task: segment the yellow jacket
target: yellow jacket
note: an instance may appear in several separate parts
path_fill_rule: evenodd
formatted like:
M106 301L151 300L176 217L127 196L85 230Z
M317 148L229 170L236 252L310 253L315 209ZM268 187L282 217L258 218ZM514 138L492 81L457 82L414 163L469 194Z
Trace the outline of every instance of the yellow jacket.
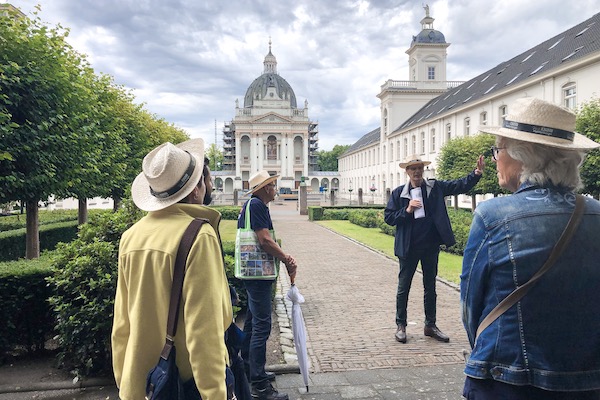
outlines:
M178 247L184 231L193 218L208 218L212 223L203 225L191 249L187 262L175 342L178 368L182 379L186 381L193 376L203 400L222 400L226 399L225 370L228 356L223 337L232 320L232 309L227 280L224 269L218 232L219 212L204 206L188 204L176 204L159 211L151 212L124 233L120 241L117 286L112 334L113 369L121 400L137 400L144 399L147 372L156 365L165 341L167 318L174 265Z

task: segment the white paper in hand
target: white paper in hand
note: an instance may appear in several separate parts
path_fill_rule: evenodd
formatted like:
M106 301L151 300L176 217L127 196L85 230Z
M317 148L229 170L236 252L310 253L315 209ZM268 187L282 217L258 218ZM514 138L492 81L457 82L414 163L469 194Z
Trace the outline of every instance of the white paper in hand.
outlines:
M419 188L414 188L410 190L410 194L412 199L421 201L422 206L419 208L415 208L414 212L413 214L415 219L422 218L426 217L425 216L425 210L423 206L422 190L419 186Z

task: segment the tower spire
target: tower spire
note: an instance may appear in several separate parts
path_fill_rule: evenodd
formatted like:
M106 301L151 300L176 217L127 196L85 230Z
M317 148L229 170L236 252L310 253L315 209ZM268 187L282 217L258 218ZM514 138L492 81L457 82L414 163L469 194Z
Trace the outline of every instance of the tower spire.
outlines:
M263 63L264 65L264 74L269 73L273 73L277 74L277 61L274 55L272 54L271 49L272 44L271 37L269 37L269 51L267 55L266 55Z

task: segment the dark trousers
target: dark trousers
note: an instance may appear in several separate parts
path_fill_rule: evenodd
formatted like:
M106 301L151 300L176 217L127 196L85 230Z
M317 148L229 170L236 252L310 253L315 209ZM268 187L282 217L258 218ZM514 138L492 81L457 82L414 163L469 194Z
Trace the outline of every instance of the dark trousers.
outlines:
M469 400L596 400L600 399L600 390L580 392L557 392L544 390L531 386L520 386L512 385L502 382L489 379L475 379L467 376L462 396Z
M435 325L436 321L436 278L438 270L439 249L439 245L424 248L410 249L406 258L399 259L400 270L399 268L397 295L396 302L396 325L407 325L407 305L411 285L418 263L421 263L423 274L424 298L425 324L427 326Z
M268 380L265 371L267 342L271 331L271 315L272 311L271 300L273 280L245 280L244 283L247 293L247 298L248 308L243 330L246 335L242 345L241 355L244 360L246 368L249 373L249 379L252 384L260 383Z

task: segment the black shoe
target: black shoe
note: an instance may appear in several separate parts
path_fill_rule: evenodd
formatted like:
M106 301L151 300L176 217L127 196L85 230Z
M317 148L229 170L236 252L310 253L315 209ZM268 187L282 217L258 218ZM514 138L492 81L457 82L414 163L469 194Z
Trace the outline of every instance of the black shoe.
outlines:
M429 326L425 326L424 330L424 334L425 336L429 336L439 341L444 342L449 342L449 337L439 330L436 325L433 325Z
M398 325L397 331L396 332L395 337L397 341L402 343L406 343L407 339L406 334L406 329L404 325Z
M289 396L284 393L280 393L273 387L269 381L264 382L259 383L261 384L252 385L251 394L253 399L264 400L289 400Z
M266 371L265 372L266 376L269 381L275 381L276 379L276 374L272 372Z

